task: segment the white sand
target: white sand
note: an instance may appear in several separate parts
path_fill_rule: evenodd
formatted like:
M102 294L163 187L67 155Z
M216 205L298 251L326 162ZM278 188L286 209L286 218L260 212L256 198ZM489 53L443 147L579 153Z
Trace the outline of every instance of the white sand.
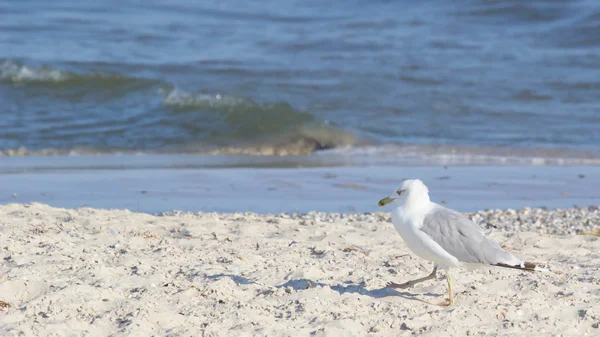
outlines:
M445 301L446 285L443 276L402 292L383 288L387 281L403 282L430 273L431 264L405 254L410 253L391 225L379 216L356 216L332 222L323 217L313 222L287 216L263 216L251 214L187 214L155 216L124 211L83 208L72 210L53 208L39 204L26 205L13 204L0 207L0 299L12 306L0 309L0 336L386 336L412 335L433 336L558 336L600 336L600 240L592 236L543 236L535 233L493 234L496 239L524 258L548 264L549 272L528 273L498 268L483 268L473 272L453 271L457 305L446 309L435 304Z

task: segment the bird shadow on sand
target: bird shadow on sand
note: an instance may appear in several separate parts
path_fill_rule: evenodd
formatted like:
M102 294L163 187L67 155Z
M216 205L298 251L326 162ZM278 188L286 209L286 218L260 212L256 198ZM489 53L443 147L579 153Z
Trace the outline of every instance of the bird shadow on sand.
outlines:
M374 298L396 297L400 297L404 299L421 302L429 304L433 304L419 298L420 295L404 291L398 291L394 289L386 287L375 289L368 289L363 286L365 285L355 284L349 282L339 285L329 285L306 279L295 279L278 286L276 288L285 288L290 287L295 290L298 291L304 290L315 287L327 287L341 294L353 293ZM421 295L430 296L438 296L438 294L429 293Z
M231 278L235 283L239 285L241 284L244 285L253 284L257 283L247 278L238 275L221 273L219 274L218 274L207 276L207 278L217 280L221 278L226 277Z
M398 291L394 289L386 287L375 289L366 289L363 285L350 283L335 285L330 285L307 279L293 279L274 287L287 289L288 287L296 291L301 291L316 287L328 288L341 294L349 294L353 293L374 298L396 297L400 297L404 299L416 301L428 304L435 304L420 299L419 296L427 296L438 297L441 295L432 293L416 294L404 291ZM257 283L247 278L237 275L221 273L209 276L210 279L219 279L223 277L231 278L236 284L240 285L257 284ZM262 293L271 293L271 290L267 290Z

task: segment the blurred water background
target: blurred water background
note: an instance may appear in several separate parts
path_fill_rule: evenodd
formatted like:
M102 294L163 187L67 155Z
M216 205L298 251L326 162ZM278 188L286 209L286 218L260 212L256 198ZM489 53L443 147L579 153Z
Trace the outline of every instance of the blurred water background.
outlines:
M456 154L468 163L473 156L487 160L510 157L569 158L574 163L598 163L600 136L600 3L596 1L528 1L510 0L476 1L190 1L75 1L10 0L0 2L0 152L5 155L107 153L172 153L305 155L310 154L372 157Z

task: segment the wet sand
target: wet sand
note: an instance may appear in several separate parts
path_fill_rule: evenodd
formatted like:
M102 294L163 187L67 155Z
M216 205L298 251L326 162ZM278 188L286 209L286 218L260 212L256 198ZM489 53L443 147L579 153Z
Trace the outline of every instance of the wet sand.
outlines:
M429 186L434 201L462 211L532 207L565 208L600 204L600 177L597 173L597 166L551 166L511 165L490 166L416 165L393 165L380 162L375 165L367 165L355 159L345 161L340 157L272 158L264 157L158 156L101 156L97 157L26 157L0 158L0 204L38 202L54 206L71 208L85 206L110 209L114 208L151 213L171 210L232 212L243 211L266 213L321 211L330 212L377 212L376 202L382 197L389 194L403 179L420 178Z

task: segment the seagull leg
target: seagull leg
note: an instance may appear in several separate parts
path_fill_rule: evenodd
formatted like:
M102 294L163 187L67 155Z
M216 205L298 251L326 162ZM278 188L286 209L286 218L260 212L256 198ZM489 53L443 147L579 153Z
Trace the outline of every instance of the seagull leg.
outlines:
M449 302L447 303L444 302L437 305L443 306L447 306L449 307L454 305L454 299L452 287L452 278L450 272L449 274L449 270L446 270L446 275L448 287L449 297Z
M434 266L433 270L430 275L418 279L412 280L402 284L398 284L393 282L388 282L387 287L395 289L397 288L404 289L411 287L418 283L436 278L437 270L438 266L435 263Z
M446 270L447 279L449 294L449 306L455 305L454 304L454 300L452 286L452 278L450 273L449 270Z

